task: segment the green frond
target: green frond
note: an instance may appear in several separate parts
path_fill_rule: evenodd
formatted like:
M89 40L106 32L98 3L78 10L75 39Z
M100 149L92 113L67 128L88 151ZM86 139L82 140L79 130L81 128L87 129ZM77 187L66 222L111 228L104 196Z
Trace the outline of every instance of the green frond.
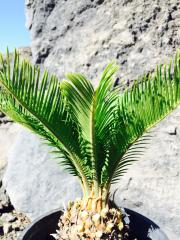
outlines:
M117 72L118 68L115 63L110 63L105 69L100 79L98 87L94 89L90 81L83 74L71 73L67 74L66 79L60 83L56 76L50 76L46 70L42 76L39 70L27 62L19 60L19 54L15 52L13 62L11 62L8 53L5 61L0 55L0 110L19 123L29 128L34 132L39 135L54 148L53 152L63 166L72 174L79 177L82 182L84 193L89 197L90 191L94 188L94 196L98 197L102 189L106 189L105 193L107 194L111 184L117 182L122 175L127 171L129 165L136 161L143 152L149 140L149 136L147 132L175 108L180 102L180 52L177 53L174 60L168 65L158 66L154 74L145 75L134 82L133 86L121 93L118 88L113 88L114 81L113 76Z
M1 88L0 93L0 109L14 120L30 128L35 132L49 141L67 158L71 161L71 165L68 162L68 166L71 166L73 172L77 172L79 177L84 181L87 181L90 176L89 166L87 166L83 159L84 158L79 140L80 140L80 134L77 123L69 111L60 89L60 83L56 76L49 77L49 75L46 70L42 76L42 78L39 70L31 65L26 61L20 62L19 55L15 51L14 57L13 68L12 64L9 60L9 55L8 53L5 61L1 55L0 66L1 64L0 77L0 84Z
M63 80L61 84L61 88L62 92L66 98L68 104L77 123L79 123L80 126L79 126L82 132L83 137L86 141L90 142L90 119L92 103L93 102L94 90L92 85L89 80L86 79L83 75L79 74L70 74L70 73L66 75L66 76L68 80Z
M93 124L94 128L93 133L93 137L94 147L93 145L94 153L94 169L96 170L98 183L101 185L103 184L102 175L107 175L107 173L103 172L106 167L104 167L108 164L109 160L108 155L109 157L109 152L108 145L109 137L111 137L111 130L114 124L114 115L116 111L118 100L118 96L117 91L113 89L114 80L113 78L114 74L118 71L119 67L112 61L105 69L101 77L99 85L95 93L93 115Z
M124 154L127 153L128 149L141 137L155 125L165 117L174 109L179 105L180 101L180 56L179 51L175 57L174 61L168 65L161 65L157 67L156 72L152 75L144 76L134 83L131 89L126 90L123 94L119 96L119 105L116 117L116 126L115 124L116 132L116 141L111 145L112 147L110 156L111 160L110 168L108 169L109 177L109 184L115 181L119 180L125 168L130 161L134 159L134 153L129 157L124 158ZM136 150L136 144L135 147Z
M116 167L116 169L112 175L112 179L109 179L109 181L112 185L113 184L119 181L119 178L123 176L126 171L127 171L129 166L134 162L139 160L142 155L143 155L149 144L152 136L151 136L148 134L143 135L143 136L136 140L136 142L129 146L127 150L121 158ZM110 173L110 170L109 171Z
M67 74L66 76L68 80L64 80L61 85L62 92L63 92L71 111L79 124L79 129L81 129L83 138L86 142L86 150L87 156L91 165L93 181L97 182L97 184L101 184L101 174L102 168L105 162L106 154L106 147L103 142L106 136L106 132L110 133L109 132L110 127L113 121L113 115L112 113L117 105L118 97L117 92L113 91L113 76L119 68L113 63L110 63L103 72L98 88L94 90L92 85L83 75L79 74Z

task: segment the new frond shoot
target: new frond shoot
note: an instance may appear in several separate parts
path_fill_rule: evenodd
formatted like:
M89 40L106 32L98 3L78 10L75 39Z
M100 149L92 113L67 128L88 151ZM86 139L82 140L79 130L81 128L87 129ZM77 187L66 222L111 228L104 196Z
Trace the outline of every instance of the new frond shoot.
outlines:
M99 80L99 84L96 89L84 75L77 73L70 73L66 75L66 79L61 81L55 76L49 76L48 72L41 73L39 69L31 65L28 61L20 59L19 55L16 50L11 61L7 50L7 57L0 56L0 110L12 119L37 134L52 146L54 154L59 158L59 163L70 173L77 177L81 184L83 192L83 199L70 203L59 224L61 228L56 235L56 239L112 239L117 233L117 239L126 239L127 231L120 209L112 208L109 200L111 184L116 183L127 170L129 165L136 161L142 153L148 139L147 132L180 104L180 55L178 51L170 64L157 66L156 71L152 74L145 75L136 80L132 86L122 92L118 87L114 87L114 76L119 67L113 62L106 67Z

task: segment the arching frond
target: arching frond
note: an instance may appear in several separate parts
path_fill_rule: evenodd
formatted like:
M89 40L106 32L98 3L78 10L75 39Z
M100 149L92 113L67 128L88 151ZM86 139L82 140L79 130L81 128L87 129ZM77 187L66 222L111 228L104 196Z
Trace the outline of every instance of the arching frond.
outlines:
M91 126L90 122L91 118L90 116L92 113L91 111L94 94L94 89L90 81L86 79L84 75L78 74L70 74L70 73L66 75L66 76L68 80L63 80L61 87L63 93L67 100L70 105L71 110L80 126L82 133L83 137L85 140L90 142L90 126Z
M133 84L131 88L126 90L119 98L119 104L117 113L116 118L116 126L115 124L116 132L116 141L111 145L112 147L110 157L110 163L108 170L109 176L109 183L119 180L119 179L126 169L130 162L137 159L133 157L137 154L133 153L125 158L124 159L124 154L128 152L128 150L140 137L166 116L174 109L179 105L180 101L180 54L177 53L173 62L168 65L161 66L163 65L158 66L154 74L146 76L145 75ZM134 144L134 148L136 151L136 147Z
M107 177L108 173L104 170L106 165L109 161L109 152L108 145L109 141L112 136L112 132L111 131L114 124L114 115L116 111L118 100L118 95L116 89L113 90L114 79L113 78L114 74L118 71L119 67L112 61L105 69L101 77L99 85L95 92L94 117L94 150L95 162L94 166L96 170L97 174L98 182L100 185L104 184L103 179L104 173Z
M67 98L67 101L77 121L82 132L83 137L86 141L86 151L87 155L90 160L94 180L101 184L101 172L106 160L106 146L104 146L104 141L107 135L106 132L109 133L112 122L114 121L113 116L114 111L117 106L118 100L118 96L116 91L112 91L113 83L113 76L119 68L113 63L110 63L103 72L98 88L94 90L92 85L83 75L79 74L67 74L66 76L68 80L64 80L61 85L62 91Z
M70 169L71 167L71 172L76 173L85 183L90 175L89 167L83 159L84 157L80 142L80 133L78 127L78 125L68 110L66 103L60 89L60 83L56 76L49 77L49 74L45 71L42 77L39 70L25 61L20 62L19 55L15 51L13 66L9 59L9 53L5 61L1 54L1 64L0 77L0 109L6 114L16 121L31 128L35 132L49 141L58 149L68 161L62 163L67 164Z

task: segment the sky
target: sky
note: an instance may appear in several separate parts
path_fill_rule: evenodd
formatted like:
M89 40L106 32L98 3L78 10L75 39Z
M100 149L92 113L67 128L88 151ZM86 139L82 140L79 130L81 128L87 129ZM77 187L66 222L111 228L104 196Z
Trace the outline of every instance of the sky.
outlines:
M1 0L0 9L0 52L4 53L7 47L8 47L11 52L14 48L25 46L26 46L30 45L30 41L29 34L26 28L25 27L25 15L24 4L25 0Z

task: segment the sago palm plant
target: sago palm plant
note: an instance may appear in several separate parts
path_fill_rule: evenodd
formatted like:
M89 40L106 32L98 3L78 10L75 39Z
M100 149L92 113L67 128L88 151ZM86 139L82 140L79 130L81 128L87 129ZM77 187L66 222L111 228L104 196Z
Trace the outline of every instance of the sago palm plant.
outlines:
M67 209L59 223L60 228L57 232L56 239L128 239L121 210L111 207L109 199L111 185L117 182L126 171L129 165L136 161L141 153L148 137L143 135L178 105L180 101L180 56L178 52L170 65L158 66L154 74L145 75L138 80L130 87L123 92L118 87L114 87L113 77L119 67L114 63L110 63L103 72L96 90L90 81L83 74L67 74L66 79L60 82L56 76L49 77L47 70L41 75L40 70L26 61L20 61L19 54L15 51L13 63L10 61L8 52L5 60L1 54L0 67L0 110L15 121L28 128L40 136L54 148L53 152L59 159L60 164L64 166L68 172L79 178L83 192L83 198L74 202L69 202Z

